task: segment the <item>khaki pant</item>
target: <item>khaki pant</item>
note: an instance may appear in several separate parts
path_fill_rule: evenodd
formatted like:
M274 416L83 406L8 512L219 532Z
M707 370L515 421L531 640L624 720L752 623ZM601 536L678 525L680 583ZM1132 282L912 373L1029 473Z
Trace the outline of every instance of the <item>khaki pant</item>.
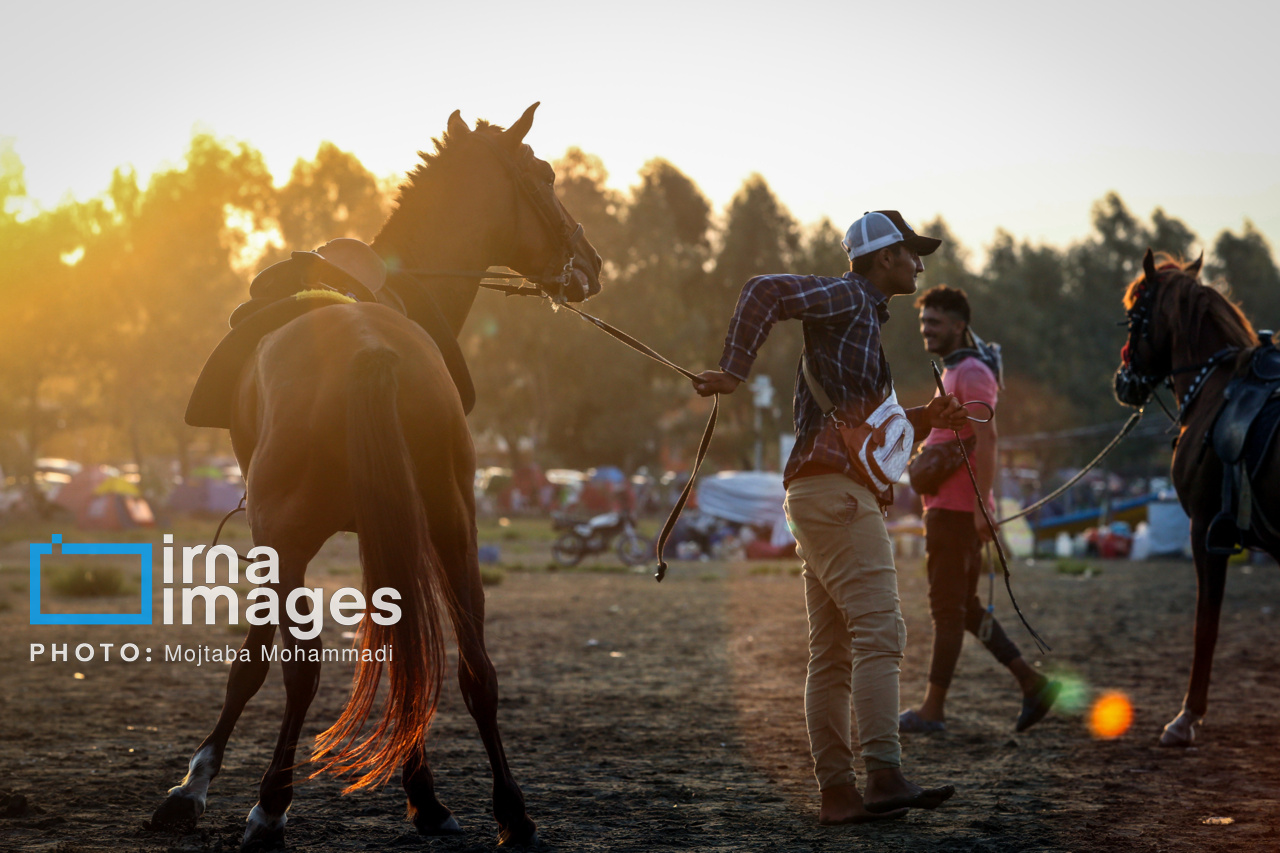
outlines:
M900 666L907 632L900 611L892 546L874 495L864 486L841 474L802 477L791 482L784 505L794 532L803 564L811 646L805 697L806 721L819 789L854 783L850 711L851 697L861 755L868 771L901 766L898 730Z

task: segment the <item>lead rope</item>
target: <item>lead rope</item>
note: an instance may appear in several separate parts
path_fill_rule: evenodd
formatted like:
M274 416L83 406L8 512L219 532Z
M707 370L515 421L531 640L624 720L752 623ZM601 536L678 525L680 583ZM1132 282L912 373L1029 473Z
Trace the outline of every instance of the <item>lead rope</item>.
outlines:
M1039 509L1074 486L1124 439L1138 423L1143 415L1144 409L1140 408L1130 416L1116 436L1082 469L1074 476L1060 487L1041 499L1012 515L999 519L995 525L1001 525L1025 516ZM967 463L968 458L966 453L965 458Z
M1007 591L1016 613L1031 635L1042 654L1052 649L1030 625L1021 611L1011 588L1011 576L996 525L988 512L985 497L981 493L969 456L960 437L958 428L953 430L958 443L975 493L976 503L982 513L992 537L991 541L994 545L1002 567ZM931 362L939 394L945 398L947 394L943 385L942 376L936 362Z
M701 439L691 474L663 527L656 544L656 558L658 563L655 578L659 583L664 579L667 569L667 564L663 557L666 543L689 497L710 443L718 417L719 394L714 395L713 407ZM566 303L558 301L554 304L569 310L631 348L655 361L668 367L691 380L695 379L695 374L669 360L645 344L605 322Z

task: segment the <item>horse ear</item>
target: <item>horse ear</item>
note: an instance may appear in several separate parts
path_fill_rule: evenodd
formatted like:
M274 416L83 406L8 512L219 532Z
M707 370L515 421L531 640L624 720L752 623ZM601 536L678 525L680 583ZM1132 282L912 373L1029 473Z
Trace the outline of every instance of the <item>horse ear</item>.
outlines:
M510 128L505 131L503 137L513 149L522 143L525 136L531 128L534 113L541 102L534 102Z
M471 132L470 128L460 115L460 110L455 110L449 117L447 125L447 131L450 135L461 136L467 135Z
M1184 272L1194 278L1198 277L1202 267L1204 259L1203 250L1199 257L1184 268Z
M1151 248L1148 248L1143 259L1143 267L1145 276L1148 281L1154 281L1156 277L1156 271L1154 261L1154 256Z

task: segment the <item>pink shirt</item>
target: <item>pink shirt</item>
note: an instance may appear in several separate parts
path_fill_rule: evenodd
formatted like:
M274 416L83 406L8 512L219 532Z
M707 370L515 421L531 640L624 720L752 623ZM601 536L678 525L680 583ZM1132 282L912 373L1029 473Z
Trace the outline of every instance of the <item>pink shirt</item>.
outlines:
M965 359L953 368L946 368L943 373L943 385L947 392L954 395L963 403L980 400L996 408L998 393L998 384L992 371L977 358L970 357ZM935 495L921 495L924 509L944 509L975 513L975 498L973 486L966 468L962 465L941 487ZM925 441L926 446L956 440L952 430L933 429ZM960 432L962 439L973 435L972 425L966 425ZM987 412L979 405L971 414L983 418ZM988 493L988 507L994 507L993 495Z

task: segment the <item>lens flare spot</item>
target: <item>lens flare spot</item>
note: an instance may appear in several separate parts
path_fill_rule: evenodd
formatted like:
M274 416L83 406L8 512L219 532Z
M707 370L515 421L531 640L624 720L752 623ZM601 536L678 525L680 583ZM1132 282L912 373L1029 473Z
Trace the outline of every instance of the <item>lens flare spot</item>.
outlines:
M1126 733L1132 723L1133 711L1130 701L1124 694L1117 692L1110 692L1102 695L1095 701L1089 716L1089 728L1094 737L1102 739L1115 739Z
M1079 713L1086 707L1090 688L1083 678L1077 673L1064 669L1057 669L1045 673L1061 682L1062 688L1055 708L1062 713L1072 714Z

